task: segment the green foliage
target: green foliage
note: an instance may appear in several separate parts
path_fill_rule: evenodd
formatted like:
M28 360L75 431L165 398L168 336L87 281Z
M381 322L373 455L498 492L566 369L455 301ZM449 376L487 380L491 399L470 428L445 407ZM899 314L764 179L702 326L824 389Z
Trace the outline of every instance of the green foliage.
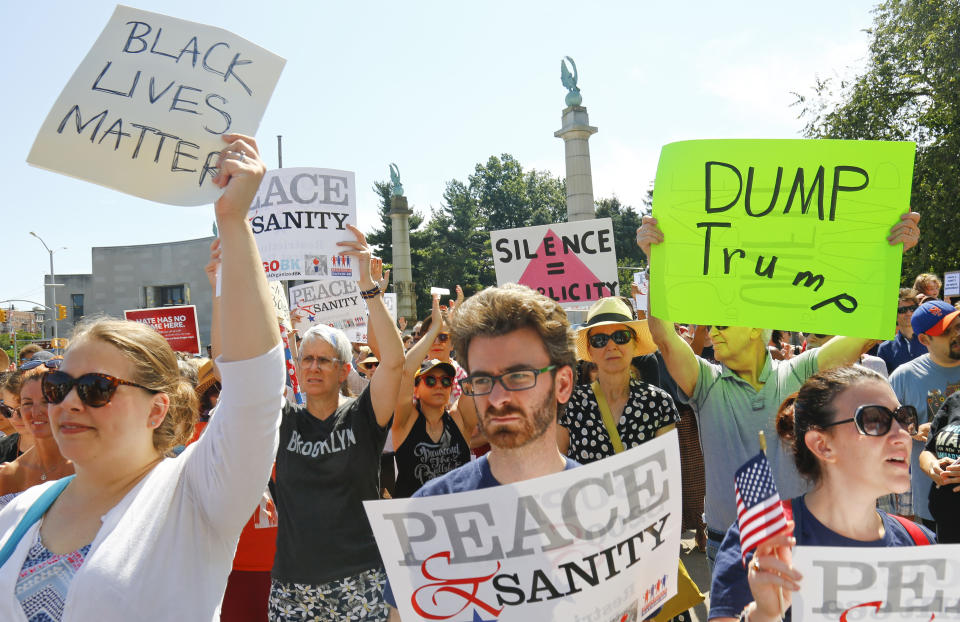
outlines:
M430 307L430 287L444 287L452 291L459 283L467 296L497 283L490 246L490 231L566 222L566 190L565 181L543 171L527 170L510 154L501 154L478 164L466 181L452 180L446 184L441 207L431 209L429 220L421 227L422 217L411 217L411 260L419 318L425 317ZM634 240L642 214L649 213L649 201L639 212L615 198L596 201L597 218L612 218L619 265L635 267L646 263ZM384 182L376 182L373 189L380 199L381 225L367 236L370 243L380 247L379 254L387 264L392 264L392 229L389 217L390 205L390 185ZM628 293L633 270L620 270L621 285Z
M816 138L910 140L918 142L912 192L912 208L922 214L922 235L918 246L904 256L903 281L911 285L915 275L924 272L942 273L960 267L960 237L950 234L954 221L956 198L960 192L960 19L960 4L954 0L887 0L876 7L868 60L864 70L852 80L818 79L811 95L797 95L806 122L805 135Z
M0 334L0 349L4 350L12 361L16 360L14 349L13 336L7 332ZM21 348L33 340L38 340L43 338L42 334L38 333L33 333L22 331L16 331L16 339L18 348Z

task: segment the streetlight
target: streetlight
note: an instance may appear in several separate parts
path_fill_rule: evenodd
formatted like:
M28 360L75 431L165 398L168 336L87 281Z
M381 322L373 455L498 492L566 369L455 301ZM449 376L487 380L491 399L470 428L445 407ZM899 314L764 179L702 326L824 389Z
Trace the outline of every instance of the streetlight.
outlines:
M61 285L55 283L55 277L53 259L53 255L55 251L50 249L39 235L32 231L28 233L40 241L49 254L51 283L45 285L52 288L51 292L53 323L53 335L54 339L58 339L58 324L56 298L56 287ZM61 247L62 250L67 247Z

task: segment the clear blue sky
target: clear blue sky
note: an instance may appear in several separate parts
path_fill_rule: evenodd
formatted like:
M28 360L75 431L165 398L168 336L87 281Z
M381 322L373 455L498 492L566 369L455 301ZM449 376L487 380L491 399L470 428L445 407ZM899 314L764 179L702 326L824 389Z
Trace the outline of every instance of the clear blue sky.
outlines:
M802 127L791 91L808 91L816 76L849 75L865 62L873 2L863 0L787 2L570 2L566 1L398 2L143 0L132 6L228 29L287 59L287 64L257 134L268 166L277 166L276 135L283 135L284 165L338 168L357 172L359 222L366 231L376 223L376 196L369 189L374 181L388 179L388 163L397 162L410 205L424 213L440 205L446 181L466 179L476 164L495 154L510 153L525 166L564 175L563 142L552 134L559 128L565 90L560 81L560 59L567 54L577 61L584 104L599 131L590 141L596 198L616 195L627 204L639 205L655 174L660 147L671 141L702 138L794 138ZM2 163L5 192L4 245L7 255L0 286L0 299L21 298L42 301L49 256L29 231L36 231L55 252L56 273L89 273L92 247L153 243L201 237L211 234L211 206L185 208L153 203L27 165L25 160L36 134L55 99L112 14L115 4L101 0L9 2L0 5L0 22L6 26L0 49L6 60L0 116L5 122Z

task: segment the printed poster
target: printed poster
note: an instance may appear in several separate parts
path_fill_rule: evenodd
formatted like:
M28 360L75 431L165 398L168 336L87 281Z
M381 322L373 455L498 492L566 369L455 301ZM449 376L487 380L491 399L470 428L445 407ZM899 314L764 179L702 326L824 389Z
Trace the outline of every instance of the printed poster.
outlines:
M677 433L673 431L632 449L591 464L533 480L469 492L421 498L368 501L364 503L403 620L497 620L501 622L523 622L557 620L643 620L651 615L676 592L681 519L680 465Z
M161 334L174 351L196 354L201 354L196 308L193 304L184 306L169 306L130 310L124 310L125 319L146 324Z
M566 308L589 308L591 302L607 296L620 295L612 221L608 218L495 231L491 232L491 245L498 285L517 283L526 285L555 300Z

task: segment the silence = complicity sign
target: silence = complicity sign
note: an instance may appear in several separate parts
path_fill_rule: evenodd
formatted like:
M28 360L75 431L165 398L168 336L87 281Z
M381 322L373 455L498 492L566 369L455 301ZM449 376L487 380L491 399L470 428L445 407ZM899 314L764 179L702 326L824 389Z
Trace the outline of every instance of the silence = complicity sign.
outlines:
M103 185L135 196L173 205L198 205L212 203L222 191L212 184L219 153L225 144L219 136L229 133L255 134L286 60L225 30L119 5L105 28L56 101L39 132L27 160L32 165Z
M539 620L644 620L675 594L681 531L680 461L676 430L632 449L582 467L518 483L441 496L363 502L403 620L497 620L504 622Z
M891 228L909 208L915 144L907 142L815 140L704 140L673 143L662 148L654 189L653 212L664 234L664 243L652 246L650 300L652 314L662 319L690 323L776 328L877 339L893 338L903 249L885 241Z
M491 232L491 245L498 285L513 283L526 285L555 300L565 307L588 307L590 301L617 294L619 284L612 224L611 218L589 220L519 228Z
M337 246L337 242L354 240L354 236L344 225L357 225L355 178L353 172L330 169L308 168L284 168L266 172L249 210L248 217L268 280L303 280L357 278L353 258L337 255L345 248Z

